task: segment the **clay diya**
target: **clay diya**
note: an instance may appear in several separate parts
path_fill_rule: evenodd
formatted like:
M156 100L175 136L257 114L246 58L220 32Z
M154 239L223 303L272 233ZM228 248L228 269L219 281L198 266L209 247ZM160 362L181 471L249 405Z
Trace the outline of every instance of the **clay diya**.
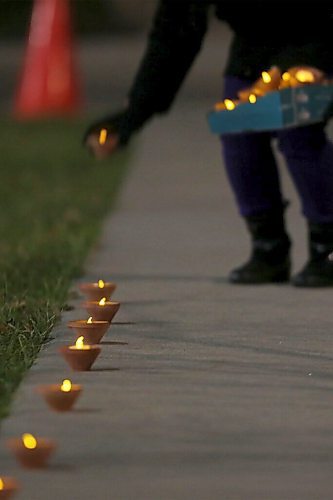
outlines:
M41 385L37 387L37 391L42 395L49 406L52 409L59 412L65 412L71 410L74 404L78 398L82 390L80 385L76 384L72 384L70 380L66 379L60 384Z
M86 345L94 345L100 343L101 340L110 326L110 322L106 321L98 320L93 320L91 316L87 321L83 320L75 320L67 322L67 326L75 330L76 339L83 335Z
M26 468L41 468L46 467L48 460L57 447L53 440L44 438L35 438L32 434L23 434L21 438L13 438L7 440L7 446L13 453L20 465Z
M87 300L92 301L98 301L105 297L110 298L117 286L114 282L104 282L101 278L98 282L92 283L83 283L79 284L79 288L82 293L86 296Z
M19 486L17 482L14 478L10 477L0 477L0 499L3 500L12 498L15 493L19 488Z
M66 346L62 346L59 350L62 355L67 362L73 370L78 371L87 371L91 369L91 367L102 350L99 346L95 345L88 345L84 343L84 337L80 336L76 341L75 345Z
M92 316L94 320L103 321L107 321L110 323L117 312L120 306L120 302L114 301L107 301L106 297L104 297L99 301L88 301L83 304L84 307L90 316Z

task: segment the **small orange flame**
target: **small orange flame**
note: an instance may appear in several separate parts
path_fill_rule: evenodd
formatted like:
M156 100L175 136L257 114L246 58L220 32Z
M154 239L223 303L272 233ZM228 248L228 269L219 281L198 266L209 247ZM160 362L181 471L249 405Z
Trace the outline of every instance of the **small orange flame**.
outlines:
M88 318L87 323L88 324L92 324L93 323L93 319L92 316Z
M311 83L315 81L315 79L314 75L311 71L307 70L298 70L295 75L296 79L301 83Z
M290 81L291 77L290 73L286 72L285 71L282 75L282 79L285 81Z
M104 298L103 298L99 301L99 305L101 306L105 306L107 300L105 296Z
M263 79L264 83L270 83L272 79L269 73L265 71L263 71L261 75L262 77L262 81Z
M0 477L0 491L4 489L4 482Z
M100 145L104 145L106 141L107 137L107 129L103 128L100 131L99 139L99 143Z
M105 287L105 283L101 278L98 282L98 287L102 289L103 288Z
M72 384L70 380L68 379L64 379L61 386L61 391L64 392L70 392L72 387Z
M256 95L252 93L252 94L249 95L248 99L250 103L254 103L258 100L257 99Z
M75 348L78 349L83 349L84 347L84 336L79 336L81 337L78 337L75 344Z
M74 350L87 350L91 348L90 345L88 345L84 344L84 336L81 336L77 338L75 345L73 345L69 346L69 349Z
M225 108L230 111L231 110L235 109L235 103L230 99L225 99L224 102Z
M24 446L28 449L35 449L37 446L37 441L35 437L32 434L26 433L24 435L23 433L22 439Z

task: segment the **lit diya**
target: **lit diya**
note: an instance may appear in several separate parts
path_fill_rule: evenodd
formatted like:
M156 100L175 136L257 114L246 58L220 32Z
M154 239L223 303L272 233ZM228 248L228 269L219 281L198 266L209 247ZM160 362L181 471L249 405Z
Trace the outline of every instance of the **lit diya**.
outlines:
M85 343L89 345L94 345L100 343L101 340L110 326L110 322L101 320L93 320L92 315L87 321L83 320L77 320L69 321L67 324L68 327L74 329L76 334L76 339L80 337L84 335Z
M66 379L60 384L41 385L37 387L37 391L42 395L49 406L52 409L59 412L65 412L71 410L74 404L78 398L81 392L81 386L77 384L73 384L69 379Z
M88 283L83 283L79 284L79 288L84 295L86 296L89 301L98 301L105 297L110 298L117 286L116 283L110 282L105 282L101 279L99 279L98 282Z
M110 323L117 312L120 306L120 302L114 301L108 301L105 296L99 301L86 301L83 305L88 313L94 320L103 321L107 321Z
M17 482L14 478L10 477L6 477L2 476L4 477L0 477L0 499L3 500L12 498L15 493L19 488L19 486Z
M251 87L238 91L238 97L242 102L246 102L255 103L258 97L265 95L268 92L274 91L279 89L281 82L281 73L280 69L276 66L272 66L269 71L264 71L261 73L261 77L257 79Z
M96 345L88 345L84 343L84 337L80 336L76 341L75 345L65 346L60 347L59 351L70 366L73 370L80 371L88 371L91 367L100 353L102 349Z
M27 468L42 468L46 466L50 457L57 447L53 440L44 438L37 438L31 434L26 433L20 438L12 438L7 440L7 446L13 453L20 465Z

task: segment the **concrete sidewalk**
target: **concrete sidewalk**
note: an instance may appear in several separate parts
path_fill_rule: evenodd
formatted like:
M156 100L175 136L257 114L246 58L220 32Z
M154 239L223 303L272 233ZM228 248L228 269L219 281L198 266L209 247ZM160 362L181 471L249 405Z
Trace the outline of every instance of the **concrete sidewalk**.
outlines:
M248 256L248 239L223 172L217 139L210 135L204 116L211 102L182 99L167 118L153 121L141 136L132 170L115 211L106 222L99 244L87 263L85 280L113 279L119 284L115 296L122 304L106 339L120 341L119 345L103 345L102 353L91 372L71 372L58 353L58 346L72 342L72 334L66 326L67 320L87 318L80 308L81 298L74 302L75 310L63 315L62 323L54 330L54 340L45 347L18 391L11 417L4 422L1 435L0 470L3 475L14 474L22 484L21 498L25 500L87 500L93 497L99 500L327 500L332 500L333 432L333 351L330 290L297 290L288 285L268 286L231 286L224 280L229 270ZM5 439L25 432L52 437L58 441L58 449L46 471L27 471L19 468L5 447ZM53 414L33 389L41 382L57 383L67 376L84 385L84 391L74 411L66 414ZM285 193L292 201L288 214L288 223L294 242L294 269L298 270L305 257L305 229L293 188L281 163Z

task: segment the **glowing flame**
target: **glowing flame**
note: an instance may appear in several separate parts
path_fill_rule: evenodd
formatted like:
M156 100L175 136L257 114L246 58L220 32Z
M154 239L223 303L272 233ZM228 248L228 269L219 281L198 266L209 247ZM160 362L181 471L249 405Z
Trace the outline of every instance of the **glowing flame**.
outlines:
M83 349L84 347L84 336L79 336L81 337L78 337L75 344L75 348L78 349Z
M89 345L84 344L84 336L81 336L77 338L75 345L73 345L69 346L69 349L74 350L86 350L91 349L91 346Z
M229 99L225 99L224 102L225 108L228 110L233 110L235 107L235 103L231 100Z
M63 382L61 386L61 391L64 392L70 392L72 387L72 384L70 380L66 379L64 380L63 381Z
M105 285L104 281L100 279L98 282L98 287L102 289L103 287L104 289Z
M99 144L102 145L104 145L106 141L107 137L107 129L104 128L100 130L99 140Z
M268 72L264 71L263 71L261 75L262 77L262 81L263 79L264 83L270 83L272 79L271 78L271 77Z
M2 479L0 477L0 491L4 489L4 483Z
M303 83L311 83L315 81L315 79L314 75L311 71L307 70L298 70L295 75L296 79L300 82Z
M103 298L99 301L99 305L101 306L105 306L107 300L105 297Z
M24 433L26 434L23 434L22 439L24 446L29 449L35 449L37 446L37 441L33 435L28 433Z
M291 78L291 77L290 73L286 72L285 71L282 75L282 79L285 81L289 81Z
M255 94L250 94L248 99L250 103L255 103L257 100L257 98Z
M87 323L88 324L92 324L93 320L92 322L92 316L88 318Z

